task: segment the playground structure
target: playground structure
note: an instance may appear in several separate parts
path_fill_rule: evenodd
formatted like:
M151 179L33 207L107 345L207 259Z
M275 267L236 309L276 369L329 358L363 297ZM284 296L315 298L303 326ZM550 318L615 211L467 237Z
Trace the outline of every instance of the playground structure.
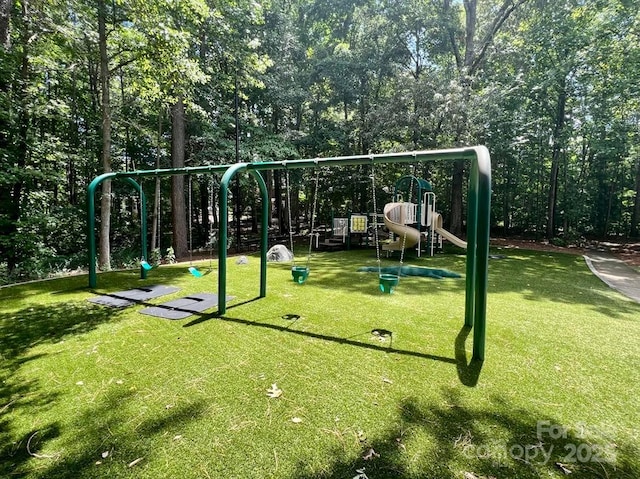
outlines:
M97 187L106 180L124 180L130 184L141 194L141 256L140 279L146 278L148 271L143 265L147 260L147 224L144 192L135 178L222 173L219 193L218 290L218 315L225 315L227 308L227 280L228 195L230 182L237 173L246 172L255 179L261 192L262 218L268 218L269 195L261 171L303 168L317 168L321 166L342 166L390 163L413 163L436 160L454 161L462 159L471 161L468 192L467 237L465 307L465 325L473 328L473 359L485 360L486 309L488 274L491 181L491 168L489 151L483 146L443 150L423 151L284 161L270 161L224 165L115 172L105 173L93 179L87 190L88 257L89 263L89 288L97 288L95 217L95 196ZM260 282L259 297L266 297L268 230L264 220L261 225L260 256Z
M384 205L383 214L378 216L391 233L391 241L382 244L383 251L392 252L415 248L418 258L424 250L432 257L435 251L442 249L443 239L447 240L456 246L463 249L467 248L466 242L444 228L442 215L436 211L436 196L429 182L408 174L397 181L394 188L393 201ZM370 220L377 212L367 214L355 213L349 213L347 217L336 217L332 219L331 238L326 238L323 243L318 243L316 233L316 248L319 244L329 249L344 245L349 250L354 235L362 235L369 240L369 226L375 222ZM417 201L412 202L414 195Z

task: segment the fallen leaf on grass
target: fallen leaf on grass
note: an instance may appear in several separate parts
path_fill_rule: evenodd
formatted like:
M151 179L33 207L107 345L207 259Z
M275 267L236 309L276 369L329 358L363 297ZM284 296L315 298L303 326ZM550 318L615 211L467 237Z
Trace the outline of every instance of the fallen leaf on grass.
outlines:
M182 439L183 436L181 435L177 435L173 437L173 440L176 441Z
M76 385L80 386L84 385L84 382L83 381L79 381L75 383L77 384Z
M295 417L291 419L292 422L296 424L298 424L302 423L302 419L298 417Z
M385 383L389 384L393 384L393 381L387 378L382 378L382 381Z
M364 467L360 469L356 469L356 471L357 475L352 478L354 479L368 479L367 475L365 473L365 469Z
M109 451L105 451L101 453L101 457L103 458L107 458L109 456L110 452Z
M136 459L128 464L128 467L131 468L135 466L139 463L145 458L142 457L140 457Z
M487 476L489 477L482 476L478 476L473 473L469 472L464 472L464 479L495 479L495 477L493 476Z
M283 395L283 390L279 389L276 383L273 383L270 389L267 390L267 396L271 398L278 398Z
M563 464L559 462L557 462L556 461L555 466L559 469L566 475L568 475L572 473L573 472L569 469Z
M375 451L373 448L369 448L369 449L363 456L363 460L367 461L380 457L380 454L376 452Z

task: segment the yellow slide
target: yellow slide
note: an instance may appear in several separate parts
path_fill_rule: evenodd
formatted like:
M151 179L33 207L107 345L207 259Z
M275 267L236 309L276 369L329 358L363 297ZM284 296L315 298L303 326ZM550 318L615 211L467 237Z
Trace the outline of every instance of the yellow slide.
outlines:
M438 213L434 213L432 217L432 224L436 233L437 233L455 245L461 248L466 249L467 247L467 243L453 234L443 228L443 221L442 216Z
M390 243L382 244L382 250L399 251L403 249L403 242L405 249L415 246L420 240L421 233L415 228L402 224L405 216L405 203L396 202L396 203L387 203L384 208L384 222L386 227L391 231L397 235L396 240ZM391 219L391 212L397 208L398 209L399 215L401 221L400 223L396 222Z

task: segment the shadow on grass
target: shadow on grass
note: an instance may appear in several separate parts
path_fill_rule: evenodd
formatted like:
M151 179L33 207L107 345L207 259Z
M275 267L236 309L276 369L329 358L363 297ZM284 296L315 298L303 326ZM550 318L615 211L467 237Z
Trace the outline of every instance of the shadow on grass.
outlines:
M0 314L0 355L6 359L12 359L20 356L30 349L40 344L57 342L69 335L82 334L93 329L103 323L111 320L119 316L120 311L96 306L83 301L75 302L60 302L42 305L35 304L31 307L25 308L16 312Z
M0 477L9 472L31 457L26 450L27 441L35 431L21 438L16 438L11 421L11 413L19 409L33 410L46 408L58 399L58 394L44 391L37 379L26 381L19 381L15 379L22 366L28 362L41 358L44 354L30 354L31 349L42 344L59 342L68 336L85 333L118 316L119 312L95 306L82 301L78 302L59 303L33 306L15 312L0 314L0 402L0 456L9 457L9 462L0 461ZM57 425L52 425L32 438L31 447L57 436L59 430Z
M466 341L472 329L471 327L464 325L456 337L454 346L457 370L458 376L460 380L465 386L474 387L477 385L484 361L482 361L475 359L471 359L471 361L467 361L466 345Z
M382 346L374 344L366 343L349 338L337 337L314 332L292 329L290 324L285 326L274 324L257 322L241 318L226 316L220 316L216 314L208 314L185 325L186 328L201 323L210 319L215 319L247 326L257 327L303 336L344 345L357 347L395 354L404 355L443 362L453 364L457 363L455 359L421 352L399 349L388 346ZM294 313L287 313L287 315L294 315Z
M463 385L473 387L477 385L484 361L472 359L467 360L466 343L472 328L464 325L456 337L454 343L454 352L455 358L451 358L415 351L393 348L392 331L374 329L364 334L383 334L389 337L390 341L388 347L355 340L356 336L344 338L310 331L291 329L300 317L300 314L288 312L280 317L288 323L283 325L261 322L215 313L195 313L198 317L183 325L185 328L192 327L210 320L220 320L250 326L263 328L312 338L345 345L410 356L439 361L456 365L458 377ZM236 308L261 299L258 297L231 305L228 309Z
M61 435L60 427L58 423L53 423L41 430L32 430L8 444L2 452L0 463L0 477L22 477L26 475L22 470L24 464L31 460L36 460L49 461L57 459L57 455L44 455L39 453L42 445L48 441L55 439Z
M131 421L127 405L128 401L134 400L134 392L125 390L110 393L103 401L97 401L94 406L85 410L71 421L65 428L64 454L41 455L37 452L45 441L62 436L61 425L52 424L40 431L36 441L32 440L28 451L25 444L36 431L30 432L19 441L19 447L9 461L0 464L0 475L20 477L28 474L32 477L45 478L112 477L131 476L133 469L128 465L137 460L150 462L158 453L157 442L160 437L168 437L167 441L176 441L171 437L189 423L200 419L207 409L207 404L203 401L189 402L169 409L163 408L153 411L147 411L143 414L136 413L137 418L142 420ZM38 466L26 463L30 460L39 460Z
M557 419L537 416L533 413L515 409L500 399L494 399L489 406L477 408L464 405L456 389L444 389L438 405L424 403L419 398L411 397L399 400L397 414L380 437L361 439L361 451L357 458L338 459L319 470L313 470L312 462L298 461L298 471L289 479L327 479L331 478L378 479L431 479L488 478L492 477L530 479L545 477L560 477L568 473L577 478L606 478L631 479L640 477L640 469L632 460L638 452L637 447L616 437L599 434L585 438L577 425L565 425ZM550 436L555 426L564 432L563 437L553 440ZM340 447L334 451L333 457L344 458L344 449ZM574 452L579 449L584 452L578 457Z

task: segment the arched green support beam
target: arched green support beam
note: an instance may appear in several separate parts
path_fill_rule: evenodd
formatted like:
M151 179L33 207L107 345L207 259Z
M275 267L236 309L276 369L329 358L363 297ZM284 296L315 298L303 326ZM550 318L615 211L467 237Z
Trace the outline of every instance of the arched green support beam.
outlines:
M90 183L87 194L88 214L87 223L88 225L87 236L89 255L89 287L95 288L97 284L96 260L97 256L96 251L95 224L95 192L98 186L106 180L119 177L117 173L108 173L97 177ZM140 196L141 218L140 216L141 226L140 236L141 246L141 260L147 261L147 245L146 241L147 233L147 220L146 197L140 184L130 177L122 177L125 181L133 186ZM146 279L147 275L147 271L140 265L140 279Z
M220 181L219 202L218 281L218 314L226 314L226 280L227 272L226 265L227 261L228 227L228 194L230 182L236 173L247 170L248 163L237 163L228 168ZM261 174L257 171L250 171L251 176L255 178L259 186L262 204L261 238L260 253L261 262L260 277L260 297L266 297L267 267L268 231L269 199L268 190Z

